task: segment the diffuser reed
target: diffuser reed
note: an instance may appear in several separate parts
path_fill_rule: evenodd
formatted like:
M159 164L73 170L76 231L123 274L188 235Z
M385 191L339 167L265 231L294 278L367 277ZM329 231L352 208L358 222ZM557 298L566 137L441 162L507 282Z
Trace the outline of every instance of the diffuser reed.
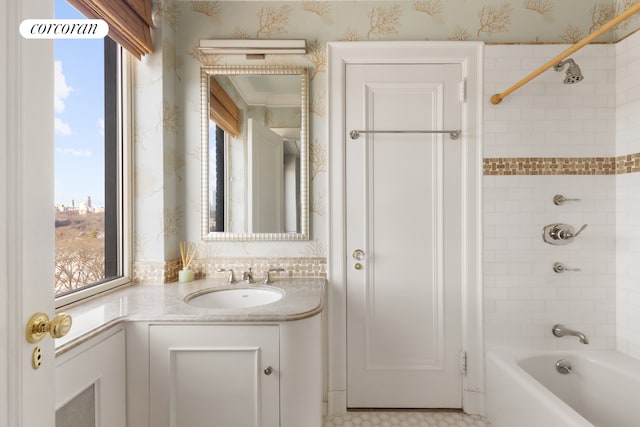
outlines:
M179 242L179 246L182 263L182 269L179 273L179 282L188 282L193 281L193 271L189 268L193 259L198 251L201 243L194 245L188 242Z

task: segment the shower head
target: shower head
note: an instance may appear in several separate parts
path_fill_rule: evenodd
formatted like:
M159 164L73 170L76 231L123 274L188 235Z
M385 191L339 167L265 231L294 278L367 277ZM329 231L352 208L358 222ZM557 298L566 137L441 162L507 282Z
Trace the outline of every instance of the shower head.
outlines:
M569 65L566 71L566 76L564 80L564 84L573 84L579 82L584 78L579 67L572 58L568 58L553 66L555 71L561 71L567 63Z

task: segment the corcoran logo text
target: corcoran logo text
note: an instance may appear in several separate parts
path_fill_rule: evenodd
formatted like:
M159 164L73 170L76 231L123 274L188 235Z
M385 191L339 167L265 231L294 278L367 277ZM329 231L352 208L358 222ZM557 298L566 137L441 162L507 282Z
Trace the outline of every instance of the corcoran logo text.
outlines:
M96 39L103 38L108 34L109 28L108 24L104 20L98 19L27 19L21 22L19 29L22 37L29 39Z

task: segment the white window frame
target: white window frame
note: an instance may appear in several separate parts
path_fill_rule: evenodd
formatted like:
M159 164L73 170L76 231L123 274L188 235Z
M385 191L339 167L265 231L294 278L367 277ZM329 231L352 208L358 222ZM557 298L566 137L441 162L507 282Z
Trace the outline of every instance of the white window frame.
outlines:
M133 92L132 88L133 76L132 71L133 67L131 55L122 46L118 46L119 53L118 58L118 65L119 75L117 88L119 96L118 111L119 140L118 161L119 166L117 171L119 183L120 193L118 208L118 224L119 244L118 265L121 273L118 278L84 288L55 298L55 305L56 309L60 308L121 286L132 284L133 262L133 183L132 175L133 157Z

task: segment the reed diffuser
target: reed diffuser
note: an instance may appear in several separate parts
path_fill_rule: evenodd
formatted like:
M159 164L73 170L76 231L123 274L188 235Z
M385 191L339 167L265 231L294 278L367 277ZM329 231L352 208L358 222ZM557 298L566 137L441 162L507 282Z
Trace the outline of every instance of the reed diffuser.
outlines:
M182 263L182 270L179 271L179 282L190 282L194 280L194 272L189 268L192 261L198 251L200 244L196 245L186 242L179 242L179 246Z

